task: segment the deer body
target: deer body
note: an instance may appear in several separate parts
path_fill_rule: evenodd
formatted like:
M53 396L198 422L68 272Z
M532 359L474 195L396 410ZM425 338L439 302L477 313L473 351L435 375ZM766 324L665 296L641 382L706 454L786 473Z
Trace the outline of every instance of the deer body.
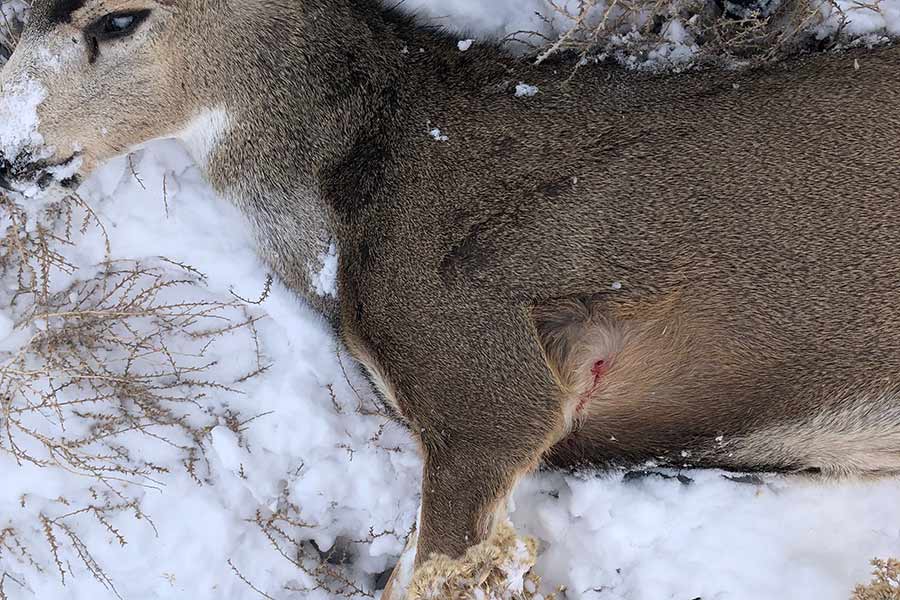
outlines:
M49 155L41 167L79 155L85 169L152 138L180 135L218 192L241 207L258 238L261 252L285 282L325 314L420 445L425 464L418 561L435 552L456 555L486 536L516 479L539 464L618 466L648 461L747 470L817 471L827 474L895 474L900 472L900 187L900 49L812 57L764 70L670 76L635 75L610 67L584 67L566 84L570 66L527 64L482 44L460 53L453 40L418 27L370 1L39 0L22 44L3 74L5 87L41 70L30 40L57 35L79 40L66 60L77 66L41 79L50 92L37 108ZM152 11L140 30L107 41L90 38L92 19L139 9ZM129 43L141 74L104 106L89 106L128 60ZM339 256L337 295L316 293L313 281L322 256L333 244ZM115 103L137 84L152 97L136 108ZM85 128L106 121L118 129L105 137ZM534 97L515 96L519 81L539 87ZM69 8L70 21L50 17Z

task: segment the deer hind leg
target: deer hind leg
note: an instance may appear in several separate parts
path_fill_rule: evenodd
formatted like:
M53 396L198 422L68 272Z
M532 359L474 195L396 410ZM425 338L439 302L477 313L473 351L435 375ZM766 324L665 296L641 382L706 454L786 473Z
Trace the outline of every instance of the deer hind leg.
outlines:
M728 446L729 454L739 465L761 460L771 464L792 465L795 470L809 471L836 478L848 476L895 476L900 474L900 390L895 383L882 389L860 390L864 385L857 385L852 393L834 394L832 398L816 399L816 411L811 410L806 418L792 420L760 429L729 441Z
M422 518L416 561L417 567L436 554L456 559L470 547L487 539L504 513L508 497L517 481L537 465L546 447L542 445L531 449L524 456L521 448L497 449L497 461L460 459L445 456L435 459L427 459L423 475ZM510 451L506 456L499 456L503 451Z
M421 519L420 511L420 520L415 529L410 533L405 546L388 580L382 593L381 600L405 600L414 577L416 566L420 565L430 557L435 556L436 550L419 552L419 535ZM484 537L491 537L494 527L503 522L508 522L508 516L506 506L506 494L498 504L490 518L490 525L485 527L487 531ZM478 543L476 538L470 538L466 542Z
M418 545L418 523L416 527L410 534L405 546L382 592L381 600L406 600L415 575L415 568ZM494 528L501 523L508 523L508 514L504 503L500 505L494 516Z

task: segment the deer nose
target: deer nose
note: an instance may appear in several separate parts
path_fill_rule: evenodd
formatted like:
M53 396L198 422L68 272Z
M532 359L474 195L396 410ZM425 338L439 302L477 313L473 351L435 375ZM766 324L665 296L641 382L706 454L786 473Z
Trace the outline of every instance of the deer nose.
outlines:
M20 187L16 187L15 183L21 183L29 180L41 190L47 189L53 180L52 174L35 169L30 165L23 170L22 166L17 164L0 153L0 188L12 192L21 192ZM33 169L33 173L28 172Z
M44 191L56 184L63 189L74 190L80 185L82 178L77 172L63 178L58 176L58 171L55 172L54 167L64 167L77 157L72 158L57 165L49 164L42 160L34 161L30 154L26 152L11 160L0 152L0 188L8 191L21 193L28 189Z

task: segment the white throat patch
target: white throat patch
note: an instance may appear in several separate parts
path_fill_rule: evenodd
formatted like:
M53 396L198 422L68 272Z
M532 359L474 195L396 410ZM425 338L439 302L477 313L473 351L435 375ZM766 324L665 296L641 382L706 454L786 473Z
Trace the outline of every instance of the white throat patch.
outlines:
M225 108L215 108L213 109L206 109L192 119L183 130L174 136L182 141L198 166L205 167L211 154L230 128L230 118Z

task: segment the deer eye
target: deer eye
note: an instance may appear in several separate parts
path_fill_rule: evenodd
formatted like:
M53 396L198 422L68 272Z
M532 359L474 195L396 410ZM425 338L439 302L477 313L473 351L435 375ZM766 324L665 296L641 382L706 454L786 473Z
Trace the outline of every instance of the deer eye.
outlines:
M113 16L108 19L105 27L105 31L111 33L119 33L130 29L134 24L136 17L133 15L124 15L122 16Z
M150 10L141 10L139 11L110 13L98 19L88 27L88 32L89 36L98 41L104 41L124 37L132 34L138 27L150 15Z

